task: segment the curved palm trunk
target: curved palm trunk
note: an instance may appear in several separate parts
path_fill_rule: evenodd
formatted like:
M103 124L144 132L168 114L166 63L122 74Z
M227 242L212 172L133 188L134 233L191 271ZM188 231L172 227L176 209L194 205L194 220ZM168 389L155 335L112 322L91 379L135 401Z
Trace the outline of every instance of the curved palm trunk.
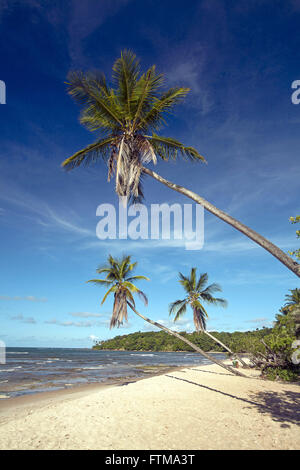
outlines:
M127 301L127 303L134 313L140 317L147 322L165 331L169 334L176 337L181 340L187 344L210 361L215 363L221 367L234 374L238 376L245 377L247 377L246 376L238 371L233 369L229 366L226 365L220 361L212 357L201 349L179 334L152 320L144 316L138 312L136 310L132 304L131 303Z
M205 330L202 330L202 332L206 334L208 336L213 340L219 344L231 354L232 356L237 358L237 360L239 360L244 367L248 367L246 363L243 360L237 353L233 353L230 349L229 347L228 347L218 339Z
M282 251L282 250L265 238L256 232L213 205L197 194L183 187L168 181L150 169L143 167L142 171L168 187L190 198L210 212L218 217L248 237L268 251L300 278L300 265L289 256Z

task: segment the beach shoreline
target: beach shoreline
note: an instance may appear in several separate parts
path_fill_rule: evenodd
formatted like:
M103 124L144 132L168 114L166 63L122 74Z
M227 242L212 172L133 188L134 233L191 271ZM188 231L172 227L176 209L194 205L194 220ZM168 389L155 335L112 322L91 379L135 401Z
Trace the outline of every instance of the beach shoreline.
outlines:
M55 402L66 399L77 398L81 396L84 396L95 391L100 391L109 388L127 385L133 383L153 377L163 375L180 369L187 369L195 366L191 365L191 366L172 367L162 366L163 367L156 366L154 371L145 372L146 366L141 366L145 375L136 377L121 377L117 378L113 377L110 380L80 384L70 384L70 387L51 390L40 392L35 392L12 397L6 396L8 397L0 399L0 426L1 424L1 417L8 414L11 409L30 407L36 407L40 404L43 405L47 403Z
M273 382L257 378L259 372L252 369L245 370L248 378L236 377L213 364L181 368L162 374L144 378L113 386L89 385L83 388L60 392L49 392L49 396L30 402L23 397L19 406L8 406L8 402L16 403L17 398L7 400L7 404L0 402L0 449L62 449L146 450L157 449L165 450L206 449L300 449L299 416L300 390L299 384Z

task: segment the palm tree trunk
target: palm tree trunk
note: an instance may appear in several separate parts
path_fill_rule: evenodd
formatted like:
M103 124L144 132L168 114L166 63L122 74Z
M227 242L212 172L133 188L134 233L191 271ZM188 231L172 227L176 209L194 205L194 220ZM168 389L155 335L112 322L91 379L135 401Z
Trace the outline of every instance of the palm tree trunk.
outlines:
M300 265L278 247L262 236L242 223L232 217L223 211L217 208L200 196L193 192L183 187L168 181L150 169L143 167L142 171L168 187L190 198L210 212L218 217L248 237L268 251L286 266L295 274L300 278Z
M235 370L214 358L192 343L187 339L176 332L175 332L156 322L144 316L138 312L136 310L132 304L128 301L127 302L127 303L134 313L140 317L147 322L165 331L169 334L176 337L181 340L187 344L196 351L202 355L207 359L210 361L215 363L221 367L234 374L238 376L245 377L247 377L245 375L236 370Z
M228 347L224 344L218 339L205 330L202 330L203 334L204 333L212 339L219 344L224 348L233 356L237 358L237 360L239 360L244 367L248 367L246 363L243 360L237 353L233 353L230 349L229 347Z

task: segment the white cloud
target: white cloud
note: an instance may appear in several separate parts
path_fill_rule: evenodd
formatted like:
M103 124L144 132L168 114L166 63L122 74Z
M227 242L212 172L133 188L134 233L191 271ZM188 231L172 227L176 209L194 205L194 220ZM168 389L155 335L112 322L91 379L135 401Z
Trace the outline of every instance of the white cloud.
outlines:
M95 341L99 339L100 338L92 334L88 336L88 339L92 341Z

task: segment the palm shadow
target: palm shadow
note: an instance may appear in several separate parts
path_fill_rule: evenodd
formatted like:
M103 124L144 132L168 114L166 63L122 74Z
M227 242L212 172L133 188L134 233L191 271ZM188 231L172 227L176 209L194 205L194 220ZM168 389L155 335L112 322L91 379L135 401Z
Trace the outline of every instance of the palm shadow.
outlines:
M232 394L215 389L206 385L200 384L186 379L168 375L166 375L167 377L183 381L231 398L240 401L257 408L259 413L269 415L274 421L282 423L280 427L291 427L288 423L300 425L300 393L289 391L282 391L281 393L268 391L264 392L264 391L253 393L251 399L242 398Z
M280 427L290 427L288 423L300 425L300 393L288 390L280 392L263 391L255 393L250 397L256 399L260 413L265 414L270 414L273 420L282 423Z
M198 372L201 372L213 374L220 375L232 376L232 374L228 373L218 372L210 371L202 369L198 369L190 368L188 369L191 370Z

